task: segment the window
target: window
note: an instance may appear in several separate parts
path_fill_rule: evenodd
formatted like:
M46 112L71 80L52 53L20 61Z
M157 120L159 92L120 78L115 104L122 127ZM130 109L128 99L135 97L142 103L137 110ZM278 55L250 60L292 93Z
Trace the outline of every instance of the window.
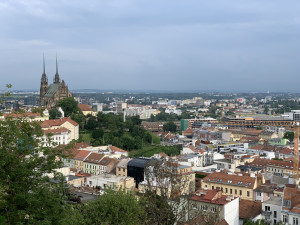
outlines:
M294 217L293 218L293 225L298 225L298 218Z
M242 190L241 189L239 193L240 193L241 196L242 194Z
M250 196L250 192L248 190L247 192L247 196L249 197Z
M242 185L242 182L240 181L239 180L238 185Z
M235 189L235 195L237 195L237 189Z
M228 183L231 184L232 182L232 180L228 180Z
M277 218L277 211L274 211L274 216L272 217Z
M270 211L270 206L265 206L265 211Z
M257 192L257 196L261 196L261 192Z
M214 186L212 186L212 190L214 190Z
M222 179L218 179L217 182L222 182Z
M287 215L283 215L283 221L284 223L288 223L288 219Z
M230 194L232 194L232 189L230 189Z
M276 218L275 220L274 218L274 224L278 223L277 222Z
M215 213L216 212L216 208L214 207L212 207L211 210L211 212Z
M225 192L228 193L228 188L225 188Z

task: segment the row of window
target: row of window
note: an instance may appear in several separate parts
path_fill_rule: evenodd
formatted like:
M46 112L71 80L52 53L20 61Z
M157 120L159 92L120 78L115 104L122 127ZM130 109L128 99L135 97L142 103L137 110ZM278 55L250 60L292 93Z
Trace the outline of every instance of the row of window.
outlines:
M221 190L221 191L229 194L233 194L233 189L229 189L228 191L228 188L225 188L225 192L222 186L220 189L220 187L216 187L216 190ZM238 191L236 188L234 191L235 195L238 195ZM247 197L250 197L250 191L247 191ZM239 195L241 196L243 192L241 191L243 190L239 190ZM212 190L214 190L214 186L212 186ZM206 186L207 188L207 185Z

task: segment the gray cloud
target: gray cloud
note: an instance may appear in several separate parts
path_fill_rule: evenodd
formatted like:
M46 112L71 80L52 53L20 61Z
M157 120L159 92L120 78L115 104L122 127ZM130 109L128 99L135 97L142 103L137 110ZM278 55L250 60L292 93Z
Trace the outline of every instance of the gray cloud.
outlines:
M12 83L16 89L38 89L42 68L42 52L46 54L46 73L51 81L55 71L55 54L58 53L60 75L69 84L70 88L128 89L179 90L211 90L298 91L298 86L300 70L299 66L300 2L295 0L286 2L278 0L271 1L263 0L224 1L220 0L209 1L189 0L184 1L176 0L102 0L78 1L59 0L55 1L24 0L20 1L7 0L0 3L0 72L3 84Z

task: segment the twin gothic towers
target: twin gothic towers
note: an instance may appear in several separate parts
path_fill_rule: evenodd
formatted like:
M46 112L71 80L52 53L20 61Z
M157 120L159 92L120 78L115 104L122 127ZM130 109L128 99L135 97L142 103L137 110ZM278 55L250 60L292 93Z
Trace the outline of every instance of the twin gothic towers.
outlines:
M47 76L45 72L45 60L43 56L43 72L41 80L40 91L40 96L39 105L41 106L50 107L54 107L60 99L66 98L69 97L73 97L73 95L69 90L67 86L64 81L64 80L60 81L60 78L58 73L58 69L57 56L56 59L56 73L54 79L53 84L48 85L48 80Z

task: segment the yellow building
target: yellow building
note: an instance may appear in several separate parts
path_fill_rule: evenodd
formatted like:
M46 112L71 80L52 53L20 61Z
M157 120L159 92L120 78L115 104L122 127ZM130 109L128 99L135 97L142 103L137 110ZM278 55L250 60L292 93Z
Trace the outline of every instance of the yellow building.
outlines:
M252 174L248 174L219 172L215 172L203 178L202 186L204 189L211 190L218 189L216 190L221 190L223 194L230 195L236 197L240 197L241 199L254 200L254 189L255 189L265 182L263 176L259 175Z
M116 175L119 176L127 176L127 165L130 160L132 159L128 158L125 158L127 159L121 159L119 163L116 166Z
M84 161L91 153L90 151L84 150L80 150L78 154L74 156L74 168L78 170L79 171L84 171Z

